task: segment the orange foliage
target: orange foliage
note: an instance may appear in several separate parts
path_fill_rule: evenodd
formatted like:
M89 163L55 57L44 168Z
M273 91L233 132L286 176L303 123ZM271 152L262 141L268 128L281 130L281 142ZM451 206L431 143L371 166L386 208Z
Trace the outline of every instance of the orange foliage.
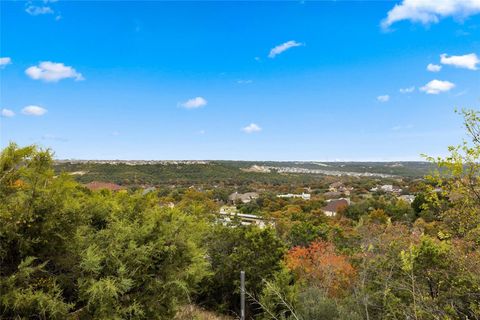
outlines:
M13 183L13 187L17 188L21 188L26 186L26 183L23 181L19 179L15 180Z
M345 255L337 254L334 245L328 242L322 241L317 241L312 243L309 247L294 247L288 253L286 259L287 266L301 279L323 288L329 296L334 297L341 296L352 284L355 274L355 270Z

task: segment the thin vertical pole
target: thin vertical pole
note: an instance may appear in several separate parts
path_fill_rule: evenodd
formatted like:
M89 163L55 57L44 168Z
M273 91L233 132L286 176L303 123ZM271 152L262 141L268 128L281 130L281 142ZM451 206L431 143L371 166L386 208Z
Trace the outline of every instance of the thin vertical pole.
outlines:
M245 320L245 272L243 271L240 272L241 290L241 302L240 300L241 306L241 320Z

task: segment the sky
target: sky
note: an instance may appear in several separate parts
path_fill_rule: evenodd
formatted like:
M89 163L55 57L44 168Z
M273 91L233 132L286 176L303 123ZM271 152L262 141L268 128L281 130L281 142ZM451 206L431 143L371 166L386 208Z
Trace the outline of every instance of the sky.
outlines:
M269 2L52 1L0 1L0 144L2 148L12 141L22 146L33 144L52 149L57 159L174 159L380 161L421 160L421 154L440 156L447 154L447 146L461 142L464 136L461 117L454 112L455 108L480 108L480 0L321 1Z

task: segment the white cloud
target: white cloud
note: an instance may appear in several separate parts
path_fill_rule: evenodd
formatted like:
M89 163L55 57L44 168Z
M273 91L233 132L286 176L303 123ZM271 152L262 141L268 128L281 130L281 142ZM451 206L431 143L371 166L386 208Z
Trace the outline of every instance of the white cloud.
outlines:
M54 11L51 7L45 6L43 6L29 5L26 9L25 11L29 14L34 16L48 14L53 14L54 12Z
M12 110L4 108L0 110L0 116L3 117L11 117L15 116L15 114Z
M413 86L405 88L403 88L399 89L399 92L403 94L410 93L414 92L415 91L415 87Z
M430 63L429 63L426 68L428 71L433 72L439 72L442 68L442 66Z
M431 81L424 86L420 88L420 90L425 92L428 94L438 94L442 92L446 92L450 90L455 87L455 84L451 82L447 81L437 80L436 79Z
M11 64L12 62L10 57L1 57L0 60L0 68L4 68L7 65Z
M252 123L247 126L241 129L243 131L248 134L261 131L262 129L261 127L254 123Z
M183 107L187 109L194 109L202 107L208 104L207 100L202 97L196 97L191 99L190 99L180 104Z
M294 47L303 46L303 44L292 40L287 42L286 42L271 49L269 54L268 56L269 58L273 58L278 55L289 49Z
M39 106L33 105L29 105L22 109L22 113L26 115L33 116L40 116L44 115L47 111L47 110Z
M460 56L449 56L446 54L442 54L440 55L441 59L441 63L447 65L451 65L458 68L464 68L472 70L478 70L477 65L480 64L480 60L476 54L474 53L470 53L472 54L468 54Z
M72 78L78 81L85 80L81 73L78 73L74 68L70 66L66 66L62 63L56 63L48 61L40 62L38 66L32 66L25 70L25 73L31 78L35 80L42 80L48 82L57 82L60 80L68 78Z
M384 103L389 101L390 100L390 96L388 95L381 95L377 97L377 100L380 102Z
M401 4L397 4L388 12L387 17L383 20L381 24L383 28L387 28L398 21L409 20L412 22L418 22L423 24L436 23L442 18L448 17L461 18L465 18L475 14L480 13L480 0L403 0Z

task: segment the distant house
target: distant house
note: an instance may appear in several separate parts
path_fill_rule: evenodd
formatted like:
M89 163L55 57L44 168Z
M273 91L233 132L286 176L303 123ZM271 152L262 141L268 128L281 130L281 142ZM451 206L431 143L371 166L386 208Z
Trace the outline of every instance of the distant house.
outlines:
M89 189L93 191L103 190L104 189L113 191L117 191L127 189L124 187L114 183L106 182L92 181L94 182L91 182L84 185Z
M274 227L275 225L274 220L270 219L266 219L260 216L249 214L244 214L236 212L236 207L231 207L225 206L220 209L219 213L220 217L219 216L218 222L226 226L231 225L237 218L241 225L254 225L260 228L265 228L269 226Z
M378 186L371 189L369 190L372 192L382 191L388 193L395 193L400 194L402 191L402 189L396 186L390 185L390 184L388 185L383 185L379 187Z
M279 198L302 198L304 200L309 200L311 199L311 195L307 193L298 194L294 194L288 193L290 194L281 194L276 196Z
M258 193L254 192L243 193L243 194L236 192L233 193L229 195L229 201L234 202L240 201L243 203L248 203L255 199L256 199L259 197Z
M339 199L329 200L326 206L320 209L324 212L325 216L330 216L330 217L334 216L340 211L348 207L351 201L347 198L341 198Z
M341 187L343 187L343 183L341 182L335 182L329 185L329 191L332 192L338 192L338 189Z
M415 196L413 195L402 195L398 197L400 199L406 202L411 204L415 200Z
M380 191L381 190L385 192L393 192L394 188L394 186L392 185L383 185L380 187Z
M345 186L344 185L342 182L336 182L329 185L329 192L333 192L335 193L337 192L342 193L348 196L353 189L353 187L349 187Z

